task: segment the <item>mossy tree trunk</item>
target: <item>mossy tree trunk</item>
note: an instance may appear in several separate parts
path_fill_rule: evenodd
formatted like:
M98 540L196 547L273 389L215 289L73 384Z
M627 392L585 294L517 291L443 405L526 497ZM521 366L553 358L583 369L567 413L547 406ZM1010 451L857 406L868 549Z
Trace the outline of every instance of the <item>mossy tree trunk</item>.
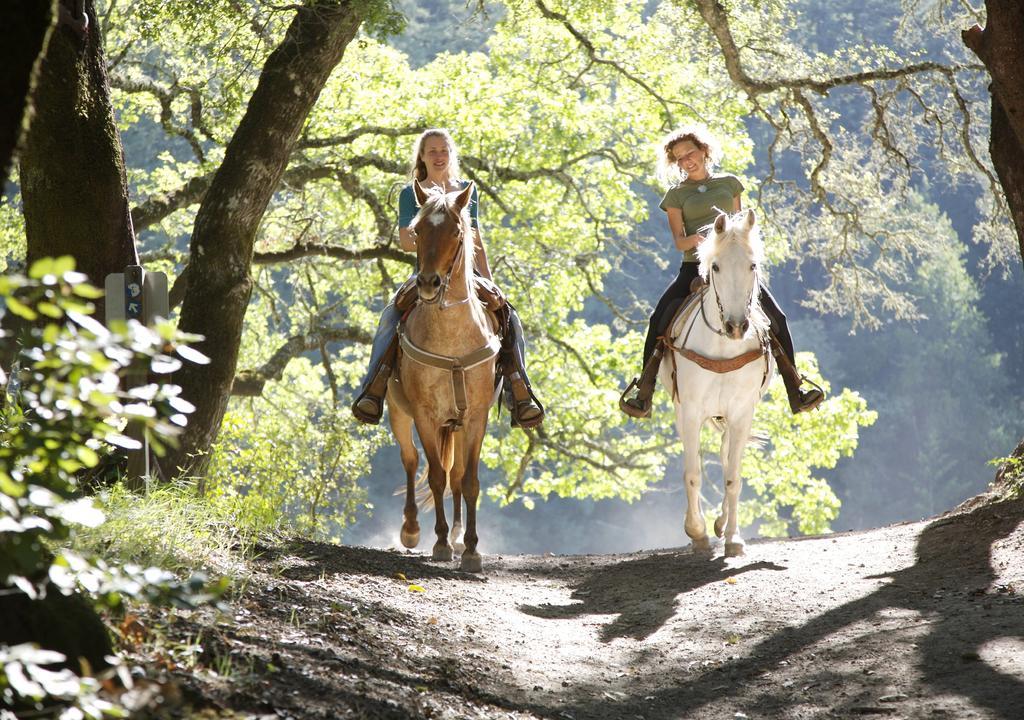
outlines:
M987 24L985 28L975 27L963 33L964 42L981 60L991 75L990 91L992 99L990 153L1007 201L1016 230L1022 262L1024 262L1024 5L1018 0L986 0Z
M0 45L0 192L7 181L16 148L21 138L27 110L31 112L30 94L33 83L33 72L42 53L54 14L55 2L9 3L4 14L6 29L4 40Z
M208 451L217 435L229 399L236 369L244 318L252 288L251 269L255 238L260 222L286 168L297 137L328 78L363 21L358 3L338 0L310 0L298 10L282 42L267 59L257 87L197 213L190 249L187 290L182 305L179 327L186 332L200 334L206 339L197 346L212 360L208 365L187 364L174 378L183 387L183 396L195 405L179 449L173 453L164 467L200 477L208 466Z
M53 32L42 63L33 101L35 113L20 157L20 177L24 206L28 263L47 256L71 255L93 284L102 287L105 276L138 261L129 208L126 176L121 144L112 109L104 55L93 0L86 0L83 8L90 21L83 33L66 23L59 23ZM77 12L74 0L62 0L68 18Z

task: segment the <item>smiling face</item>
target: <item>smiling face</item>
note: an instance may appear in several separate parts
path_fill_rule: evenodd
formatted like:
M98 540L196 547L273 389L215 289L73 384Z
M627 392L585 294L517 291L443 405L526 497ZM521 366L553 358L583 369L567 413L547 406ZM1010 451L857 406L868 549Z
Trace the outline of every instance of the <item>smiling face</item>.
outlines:
M708 175L707 168L707 152L691 140L687 139L676 143L671 147L670 152L681 172L685 173L688 179L697 180L705 179Z
M420 154L420 158L426 166L428 177L434 180L447 180L450 160L450 149L445 138L438 135L433 135L424 140Z

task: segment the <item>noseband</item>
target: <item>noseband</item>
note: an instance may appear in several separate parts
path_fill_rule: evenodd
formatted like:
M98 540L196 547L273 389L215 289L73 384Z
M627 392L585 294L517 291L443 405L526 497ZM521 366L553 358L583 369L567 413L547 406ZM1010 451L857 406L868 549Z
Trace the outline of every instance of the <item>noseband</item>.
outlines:
M720 324L723 329L719 329L711 326L707 317L704 306L703 299L700 304L701 315L706 327L720 336L725 337L730 337L724 330L725 325L724 310L715 282L715 274L713 270L708 273L710 278L709 283L718 308ZM747 311L747 319L749 319L754 300L754 294L759 290L759 282L757 270L755 273L755 281L746 305Z

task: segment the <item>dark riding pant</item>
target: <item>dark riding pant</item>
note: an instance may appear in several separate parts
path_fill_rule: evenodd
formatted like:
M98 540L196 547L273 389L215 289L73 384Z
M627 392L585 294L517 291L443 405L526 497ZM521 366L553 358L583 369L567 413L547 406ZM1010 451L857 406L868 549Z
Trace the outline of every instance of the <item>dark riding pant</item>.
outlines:
M699 263L683 262L676 278L665 290L650 318L644 349L642 368L651 357L660 336L664 334L675 313L689 295L691 283L699 276ZM762 282L759 292L760 303L769 320L771 332L780 344L787 357L795 364L794 348L786 317L767 287Z

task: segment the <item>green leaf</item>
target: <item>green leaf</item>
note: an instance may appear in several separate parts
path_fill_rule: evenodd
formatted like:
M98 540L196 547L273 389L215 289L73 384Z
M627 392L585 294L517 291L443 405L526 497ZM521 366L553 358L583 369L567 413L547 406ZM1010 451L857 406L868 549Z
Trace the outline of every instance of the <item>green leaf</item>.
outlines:
M41 300L36 306L37 310L44 315L56 319L63 317L63 310L55 304Z
M28 321L35 321L39 315L35 311L15 298L8 295L5 300L8 309L14 314Z
M51 257L44 257L34 262L28 269L28 277L34 280L38 280L47 275L56 275L55 270L55 260Z

